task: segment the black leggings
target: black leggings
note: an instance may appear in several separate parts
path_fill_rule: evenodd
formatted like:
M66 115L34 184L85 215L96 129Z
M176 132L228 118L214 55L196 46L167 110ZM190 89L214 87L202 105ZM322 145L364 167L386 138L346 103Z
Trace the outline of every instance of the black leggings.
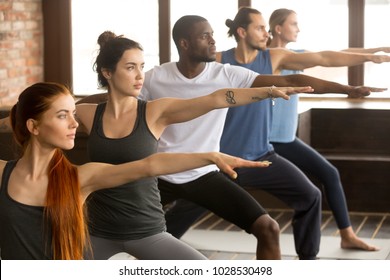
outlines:
M306 144L300 139L296 138L293 142L287 143L272 143L276 152L293 163L309 176L318 180L322 186L328 204L334 216L339 229L343 229L351 226L345 195L337 168L335 167L313 148Z
M206 208L222 218L236 225L249 233L251 227L257 218L266 213L264 209L250 194L220 172L215 171L207 174L193 181L182 184L174 184L160 179L158 185L161 195L162 204L165 205L179 198L185 199ZM201 209L199 214L203 213L204 209Z
M294 210L292 224L294 236L295 246L298 256L302 259L310 259L315 257L319 250L320 241L321 211L321 192L295 165L275 153L272 152L257 160L267 160L273 162L268 168L247 168L237 170L238 176L236 182L240 185L246 188L257 189L261 189L270 193L281 200ZM219 204L219 199L225 196L226 188L214 189L212 185L202 183L200 187L203 191L197 192L195 188L186 196L179 194L175 198L183 198L206 208L214 212L210 207L215 203L220 205L219 210L223 212L232 210L230 209L239 198L234 196L222 204ZM166 212L167 230L176 236L188 228L184 229L183 226L187 226L189 223L180 226L180 222L184 219L183 215L187 213L201 213L202 209L194 209L198 207L183 200L179 200ZM236 219L244 219L243 215L235 211L234 215ZM169 189L169 185L168 188L161 188L163 198ZM188 219L192 221L197 217L189 215ZM188 211L184 213L179 211L184 208ZM177 234L171 230L179 229ZM209 201L209 207L203 200ZM196 192L196 200L192 199ZM215 213L223 218L223 215ZM248 207L246 202L244 208ZM211 191L212 196L208 196Z

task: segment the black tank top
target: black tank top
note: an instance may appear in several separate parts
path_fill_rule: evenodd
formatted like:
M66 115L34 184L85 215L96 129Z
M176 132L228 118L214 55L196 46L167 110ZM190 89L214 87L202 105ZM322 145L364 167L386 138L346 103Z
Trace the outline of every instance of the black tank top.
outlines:
M165 222L164 215L160 201L160 195L157 186L157 178L147 178L117 187L98 191L91 194L87 200L89 225L90 233L95 236L109 239L130 240L138 239L159 233L165 230ZM137 117L133 131L126 137L116 139L108 138L104 135L102 118L107 103L99 104L96 111L93 124L88 141L88 153L91 161L118 164L138 160L157 152L157 140L147 126L145 118L146 102L142 100L138 100L137 113Z
M26 205L13 200L8 193L8 185L10 176L15 166L17 161L8 161L4 169L1 183L0 196L0 237L1 259L11 260L52 259L50 244L51 237L50 233L45 234L43 218L43 213L44 207Z

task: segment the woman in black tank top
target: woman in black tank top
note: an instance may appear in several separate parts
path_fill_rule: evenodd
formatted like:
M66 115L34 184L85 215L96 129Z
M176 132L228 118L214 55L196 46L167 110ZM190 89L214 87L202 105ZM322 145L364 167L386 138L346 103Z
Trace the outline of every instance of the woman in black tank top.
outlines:
M167 173L178 172L211 164L216 164L231 176L235 176L234 168L242 166L262 166L263 164L243 160L219 153L178 154L158 153L127 163L113 165L104 163L91 162L80 166L73 165L67 160L62 151L73 148L78 123L75 118L75 105L73 96L65 86L55 83L37 83L24 90L20 95L18 101L11 110L10 118L6 120L12 127L16 141L22 148L22 156L18 159L7 162L0 160L0 176L1 180L0 193L0 243L1 259L82 259L85 253L90 249L89 238L84 216L84 201L92 192L121 185L125 183L144 179Z
M282 97L288 99L287 94L295 92L297 88L276 88L270 97L269 88L237 89L222 89L200 98L188 99L167 98L148 102L139 100L139 96L144 82L144 61L142 47L136 42L121 36L117 36L108 30L99 36L100 51L94 64L100 86L108 91L107 93L87 97L79 101L77 107L77 118L88 135L88 151L90 160L114 164L141 159L156 152L158 140L165 129L169 125L194 119L215 109L248 104L272 97ZM187 254L182 250L183 244L166 232L165 220L156 178L149 178L125 184L117 188L104 190L92 194L88 200L89 227L95 259L106 259L123 250L139 259L167 259L190 258L192 253ZM298 89L307 91L312 89L307 87Z

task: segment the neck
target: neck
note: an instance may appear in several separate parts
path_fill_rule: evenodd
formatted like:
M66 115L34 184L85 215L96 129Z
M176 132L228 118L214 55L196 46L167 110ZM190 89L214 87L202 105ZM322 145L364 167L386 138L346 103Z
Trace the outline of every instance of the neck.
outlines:
M236 48L235 49L234 54L235 52L235 58L238 63L243 64L247 64L253 62L256 58L258 54L259 51L256 49L248 47L247 45L238 43Z
M179 71L179 72L187 78L190 79L194 78L197 76L205 69L206 65L207 62L196 62L185 60L180 59L176 64Z
M287 42L283 40L279 37L274 37L272 40L270 46L269 44L269 48L286 48L286 47L289 42Z
M20 166L32 179L35 179L47 176L48 172L49 164L55 153L55 149L47 149L43 148L33 143L28 146L21 159L19 160Z
M117 119L121 118L122 115L137 108L137 100L134 96L113 94L111 93L110 92L107 102L105 113Z

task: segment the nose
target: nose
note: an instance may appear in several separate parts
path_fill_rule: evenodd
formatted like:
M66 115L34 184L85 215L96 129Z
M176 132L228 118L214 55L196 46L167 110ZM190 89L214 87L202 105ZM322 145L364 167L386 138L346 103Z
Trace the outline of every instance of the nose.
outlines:
M209 43L215 45L215 43L216 43L214 38L213 35L210 35Z
M138 80L142 80L144 77L144 73L143 69L139 68L137 68L137 72L136 79Z
M74 116L73 116L71 120L70 127L72 128L76 128L80 125L79 124Z

